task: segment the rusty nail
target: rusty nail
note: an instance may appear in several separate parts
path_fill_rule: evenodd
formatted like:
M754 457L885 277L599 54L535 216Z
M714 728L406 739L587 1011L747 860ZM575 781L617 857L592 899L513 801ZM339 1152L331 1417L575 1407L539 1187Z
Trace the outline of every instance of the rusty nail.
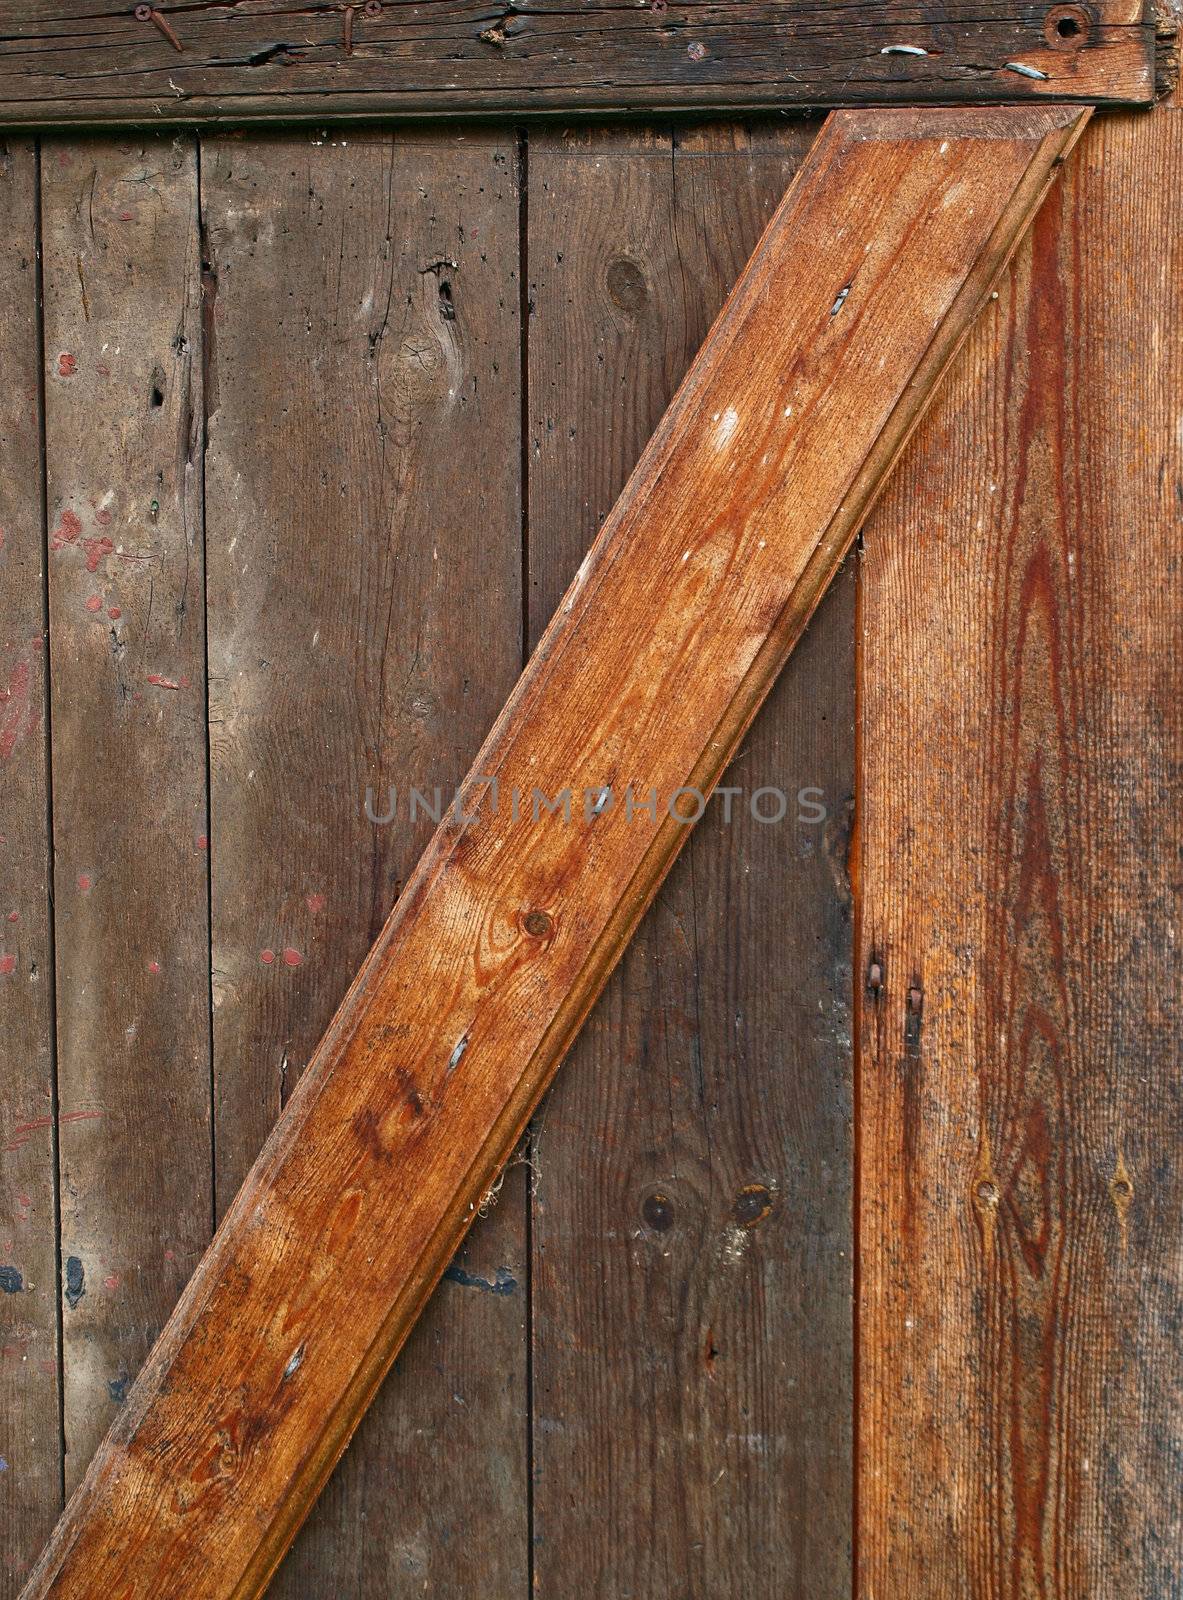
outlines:
M882 986L883 977L881 964L877 962L872 962L869 967L867 982L868 989L873 993L878 993Z
M523 921L526 932L532 936L541 938L549 935L553 928L552 920L548 914L540 910L533 910L527 914Z
M134 16L141 21L151 21L178 53L182 53L184 47L171 26L161 12L147 4L140 4L135 7Z
M349 5L345 7L344 20L344 26L343 47L346 55L351 55L353 47L353 30L354 6Z

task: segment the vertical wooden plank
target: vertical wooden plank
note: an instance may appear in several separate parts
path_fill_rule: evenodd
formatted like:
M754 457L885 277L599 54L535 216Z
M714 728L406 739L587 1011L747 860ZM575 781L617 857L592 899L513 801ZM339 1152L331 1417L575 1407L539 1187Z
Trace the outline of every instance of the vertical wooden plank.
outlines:
M845 850L853 755L853 586L845 575L823 605L725 782L744 789L727 826L717 801L674 869L535 1123L533 1245L535 1575L539 1595L566 1595L574 1571L588 1594L674 1597L748 1593L836 1597L850 1588L850 925ZM768 132L718 128L677 135L631 130L531 136L529 201L530 623L537 638L804 153L814 130L806 124ZM777 826L754 821L749 797L765 785L788 793L789 816Z
M1146 117L1102 118L1090 129L867 531L860 636L861 966L880 986L863 999L861 1025L861 1591L865 1596L1082 1597L1098 1600L1177 1594L1181 1562L1183 1399L1178 1360L1182 1110L1178 1061L1183 992L1178 943L1183 684L1179 587L1183 553L1183 336L1177 308L1183 273L1183 111L1163 108Z
M55 876L66 1482L76 1482L209 1238L210 1215L208 951L199 282L196 149L188 139L46 143L42 160Z
M0 142L0 346L5 380L0 388L0 1463L0 1597L14 1596L52 1526L61 1503L58 1375L55 1147L47 761L45 722L44 555L37 287L37 155L31 139Z
M203 146L210 429L208 472L217 1152L219 1205L229 1202L380 928L433 828L427 809L410 810L412 786L434 806L437 785L449 800L517 675L521 645L519 456L518 199L515 143L506 133L409 137L358 131L337 135L208 140ZM441 1288L275 1582L277 1594L522 1594L527 1588L524 1189L519 1170Z

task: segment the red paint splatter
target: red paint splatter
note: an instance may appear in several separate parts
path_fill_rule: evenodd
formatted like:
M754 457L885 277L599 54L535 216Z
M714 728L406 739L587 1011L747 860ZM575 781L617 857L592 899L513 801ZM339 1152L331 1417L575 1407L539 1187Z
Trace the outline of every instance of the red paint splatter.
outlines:
M82 528L81 520L71 509L63 510L59 525L53 532L52 541L53 549L58 550L67 544L72 544L76 539Z
M324 910L326 903L326 896L322 893L313 893L307 897L307 905L310 912L315 915Z
M191 681L188 676L184 675L180 677L179 682L180 687L185 688L189 687Z
M112 521L112 513L107 509L99 509L96 513L96 522L101 526L105 527L110 525Z
M102 599L101 595L95 594L88 597L85 603L85 609L91 613L98 613L102 608Z
M135 219L135 212L126 210L119 213L118 216L119 220L124 221L131 221Z
M107 1289L112 1291L118 1288L120 1282L120 1278L118 1274L111 1274L103 1279L103 1286Z
M87 894L92 889L92 878L88 875L83 873L78 875L77 880L77 884L80 891Z
M35 1131L50 1128L53 1124L52 1116L44 1115L19 1125L13 1130L10 1140L2 1147L5 1153L15 1152L24 1146ZM59 1125L89 1120L101 1119L104 1113L100 1110L91 1110L60 1113L58 1119Z
M15 923L19 921L19 912L14 910L8 914L7 920L11 923Z
M260 953L260 959L262 963L269 966L275 962L275 952L269 948L265 948Z
M198 834L196 838L196 847L203 851L207 849L208 845L208 837L204 834Z
M100 562L103 558L110 555L114 550L113 542L107 535L99 538L87 538L81 542L86 553L86 568L89 573L96 573Z
M154 686L172 690L177 690L182 686L178 682L160 674L149 674L147 678L148 683Z
M175 1253L170 1249L166 1249L164 1252L164 1260L171 1261L175 1260Z
M152 960L147 963L147 970L154 975L160 973L161 969L160 963L156 960Z
M113 621L121 619L121 609L117 606L113 606L108 609L108 618Z
M0 760L7 760L12 754L21 738L33 730L38 725L38 713L29 705L30 681L29 665L19 660L13 667L7 687L0 689Z
M9 975L15 970L17 963L17 959L14 955L8 954L0 955L0 975Z
M30 649L39 653L43 648L43 638L39 634L32 637L29 642Z
M298 950L292 947L285 947L282 953L284 963L290 967L296 967L302 964L304 958Z
M77 366L76 357L69 353L61 353L59 357L58 372L60 377L69 377L75 375Z

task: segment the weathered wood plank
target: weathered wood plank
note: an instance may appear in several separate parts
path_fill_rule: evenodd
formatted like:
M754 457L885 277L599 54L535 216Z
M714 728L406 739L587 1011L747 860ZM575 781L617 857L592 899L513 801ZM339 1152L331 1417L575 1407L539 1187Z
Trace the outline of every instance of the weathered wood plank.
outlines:
M866 534L860 653L863 978L879 967L862 1013L862 1435L860 1539L863 1595L1114 1600L1175 1594L1183 1561L1183 1404L1178 1341L1183 1112L1178 1066L1183 997L1178 941L1183 701L1179 583L1183 559L1183 338L1176 291L1183 280L1183 111L1162 109L1146 119L1105 119L1089 132Z
M723 782L738 789L729 825L713 803L634 938L535 1122L533 1250L535 1586L540 1597L568 1594L572 1570L595 1596L837 1595L850 1593L851 1478L850 916L843 847L853 774L853 586L849 572L823 603ZM805 124L776 131L727 128L664 136L638 131L530 138L530 610L540 633L814 135ZM789 814L777 826L753 821L750 797L761 785L788 794Z
M207 488L217 1180L223 1207L232 1199L433 830L427 809L410 818L410 790L453 792L518 674L521 650L519 441L518 192L513 135L420 138L356 137L221 138L203 143L202 185L211 379ZM277 1580L278 1593L386 1595L394 1583L443 1595L526 1593L525 1204L520 1170L399 1359L400 1378L388 1385ZM485 1281L513 1292L480 1293ZM420 1469L430 1439L431 1472Z
M37 124L311 118L567 114L573 111L676 112L770 107L1072 98L1092 102L1146 102L1153 95L1154 29L1145 0L1092 0L1087 4L1004 6L996 0L950 0L916 5L897 0L858 0L836 7L821 0L655 0L639 7L631 0L602 4L570 0L540 9L476 0L422 0L417 6L247 0L104 8L89 0L57 0L50 15L29 0L0 0L0 122Z
M61 1128L64 1392L67 1483L76 1483L209 1239L211 1211L206 782L201 493L201 376L196 154L191 140L138 143L47 143L42 152L57 1003Z
M836 115L828 123L479 755L466 795L473 809L438 830L250 1175L31 1580L27 1594L245 1595L259 1593L342 1449L687 833L681 790L712 788L808 619L942 370L1088 114L1060 108ZM615 785L619 803L563 807L562 792ZM654 811L627 807L627 788L662 797ZM533 823L535 793L558 803Z
M61 1458L59 1421L55 1121L45 684L44 552L37 284L37 154L30 140L0 143L0 345L4 377L0 392L0 1461L0 1596L7 1600L19 1590L61 1506Z

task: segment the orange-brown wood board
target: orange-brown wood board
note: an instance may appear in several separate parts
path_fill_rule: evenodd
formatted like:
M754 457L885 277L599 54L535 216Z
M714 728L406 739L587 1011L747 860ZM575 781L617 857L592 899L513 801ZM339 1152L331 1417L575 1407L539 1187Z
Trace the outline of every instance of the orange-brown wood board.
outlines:
M1183 249L1176 198L1183 180L1183 122L1177 108L1139 118L1099 119L1048 201L866 532L860 585L859 652L859 1518L862 1593L1078 1597L1168 1594L1178 1581L1181 1488L1172 1460L1180 1432L1183 1379L1172 1328L1179 1291L1180 820L1176 794L1183 746L1179 580L1183 543L1182 335L1177 304Z

